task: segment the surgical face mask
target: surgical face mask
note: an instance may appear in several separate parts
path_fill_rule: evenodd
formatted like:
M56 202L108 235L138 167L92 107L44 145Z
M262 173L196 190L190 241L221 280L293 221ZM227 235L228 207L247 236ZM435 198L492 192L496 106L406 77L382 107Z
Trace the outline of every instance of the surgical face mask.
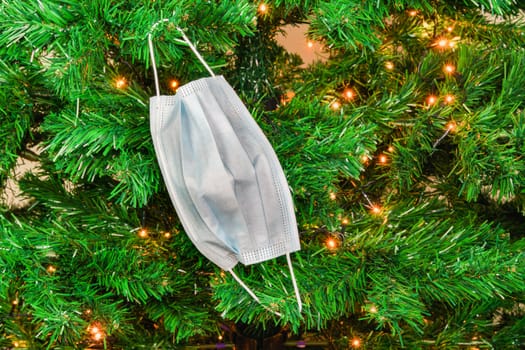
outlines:
M261 303L253 291L246 286L232 270L238 262L249 265L286 255L300 312L302 305L289 254L301 249L292 199L284 173L273 149L263 133L233 89L222 76L216 76L190 41L181 30L183 38L212 76L193 81L180 87L175 95L169 96L160 95L151 33L148 40L154 73L157 95L150 99L150 127L157 159L172 202L185 231L198 250L211 261L221 268L229 272L256 301Z

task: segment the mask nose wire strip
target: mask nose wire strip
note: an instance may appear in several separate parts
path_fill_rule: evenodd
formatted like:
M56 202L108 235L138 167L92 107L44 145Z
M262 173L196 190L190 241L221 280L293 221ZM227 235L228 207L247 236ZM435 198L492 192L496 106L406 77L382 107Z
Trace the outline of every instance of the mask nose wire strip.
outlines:
M248 293L255 301L261 305L267 310L273 313L279 317L281 317L280 313L273 310L262 304L260 300L250 288L237 276L233 270L234 269L229 269L231 270L228 270L234 278Z
M292 282L297 302L298 306L299 313L303 312L302 311L302 302L298 287L293 268L291 260L290 253L288 252L287 251L286 256L288 265L290 272Z

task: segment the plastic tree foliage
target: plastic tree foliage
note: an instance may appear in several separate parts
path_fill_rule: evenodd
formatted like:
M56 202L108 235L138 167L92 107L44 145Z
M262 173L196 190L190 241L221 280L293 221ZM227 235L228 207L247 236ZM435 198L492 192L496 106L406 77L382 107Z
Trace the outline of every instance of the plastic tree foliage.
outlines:
M518 349L525 345L525 217L525 29L522 0L270 1L123 1L29 0L0 3L0 178L2 198L0 217L0 348L55 349L84 348L176 348L214 341L229 330L245 328L285 331L290 339L320 339L333 348L477 348ZM153 34L162 94L175 94L177 87L208 74L181 38L177 26L184 30L216 74L224 75L240 95L271 142L283 165L296 207L302 250L292 256L304 310L298 311L284 257L248 267L240 265L235 270L262 301L258 305L232 277L204 259L187 238L170 201L157 164L149 130L149 97L155 94L147 37ZM324 47L324 59L306 66L274 40L285 25L307 24L307 39Z

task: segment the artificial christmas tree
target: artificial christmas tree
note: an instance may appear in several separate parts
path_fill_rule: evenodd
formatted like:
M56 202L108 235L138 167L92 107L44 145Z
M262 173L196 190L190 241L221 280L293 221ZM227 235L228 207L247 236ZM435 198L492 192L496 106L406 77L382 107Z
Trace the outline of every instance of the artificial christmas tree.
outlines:
M77 348L152 349L225 347L224 342L277 347L386 348L518 349L525 344L525 238L525 158L525 26L522 13L525 3L510 0L414 1L269 1L263 4L246 1L41 1L1 2L0 61L0 181L3 185L0 229L0 348L55 349ZM233 278L201 256L186 235L171 202L159 169L149 129L149 97L156 95L147 38L154 35L161 94L174 94L181 85L209 75L180 36L181 27L214 71L228 79L270 141L281 163L294 201L302 251L293 254L293 265L304 308L299 311L284 257L247 267L237 266L235 271L257 295L260 305ZM274 40L284 25L308 24L308 38L326 49L325 59L306 66ZM28 159L38 164L23 176L18 176L19 164ZM16 181L23 204L9 199Z

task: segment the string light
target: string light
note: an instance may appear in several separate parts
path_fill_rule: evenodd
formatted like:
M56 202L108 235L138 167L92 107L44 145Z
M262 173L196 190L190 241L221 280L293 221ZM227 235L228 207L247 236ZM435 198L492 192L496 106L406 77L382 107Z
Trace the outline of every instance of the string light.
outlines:
M174 91L176 91L177 90L179 86L179 82L175 79L171 79L169 82L169 88Z
M443 67L443 71L448 74L453 74L455 71L455 66L451 64L445 64Z
M418 11L413 9L408 11L409 16L412 16L413 17L417 15L418 13Z
M448 95L445 95L444 99L445 103L449 104L453 103L455 99L454 95L450 94L446 94Z
M362 155L361 158L361 162L365 164L368 163L369 159L370 158L366 155Z
M437 102L438 98L434 95L428 95L426 99L427 105L431 106L435 104Z
M388 61L386 62L385 63L385 68L388 70L393 70L394 68L395 67L393 62L389 61Z
M453 26L449 26L446 28L448 32L452 32L453 30Z
M46 269L48 273L52 273L56 272L57 269L52 265L48 265L47 269Z
M433 148L436 148L443 139L451 132L455 129L456 125L457 124L453 121L451 121L446 125L446 129L443 135L436 140L433 145Z
M338 110L341 106L341 105L338 101L334 101L330 106L331 109L334 110Z
M349 223L349 222L348 218L343 218L341 221L342 225L348 225Z
M442 50L449 48L453 48L455 45L455 43L447 38L441 37L436 40L433 45Z
M354 90L350 88L346 88L343 92L343 97L348 100L353 100L356 95L355 91Z
M124 77L117 77L114 83L116 88L121 89L123 89L127 88L128 84L128 82L126 78Z
M18 305L19 302L18 299L14 299L12 302L12 305L16 305L14 306Z
M378 311L376 306L374 305L373 305L369 308L369 312L372 313L377 313L377 311Z
M372 205L370 209L373 214L380 214L381 212L381 207L377 205L373 204L375 205Z
M268 10L268 6L264 3L261 3L258 8L258 12L262 14L267 14Z
M328 249L333 250L337 248L338 244L336 239L332 237L330 237L326 240L325 244Z
M143 238L147 238L148 236L148 232L145 228L141 228L138 232L139 237Z
M382 154L379 157L379 163L383 165L387 164L388 160L388 157L386 155Z
M352 339L351 343L352 347L357 348L361 346L361 340L358 338L356 337Z
M307 47L309 48L313 48L314 44L312 41L308 41L307 43Z
M336 193L332 192L330 192L329 197L331 200L336 200L337 196L336 197Z
M169 232L165 232L164 235L165 238L167 239L171 238L171 233Z
M390 145L387 150L389 153L393 153L395 149L394 148L394 147Z
M103 339L105 335L103 330L98 323L93 323L95 324L91 324L88 328L88 331L91 335L92 339L96 341L99 341Z

